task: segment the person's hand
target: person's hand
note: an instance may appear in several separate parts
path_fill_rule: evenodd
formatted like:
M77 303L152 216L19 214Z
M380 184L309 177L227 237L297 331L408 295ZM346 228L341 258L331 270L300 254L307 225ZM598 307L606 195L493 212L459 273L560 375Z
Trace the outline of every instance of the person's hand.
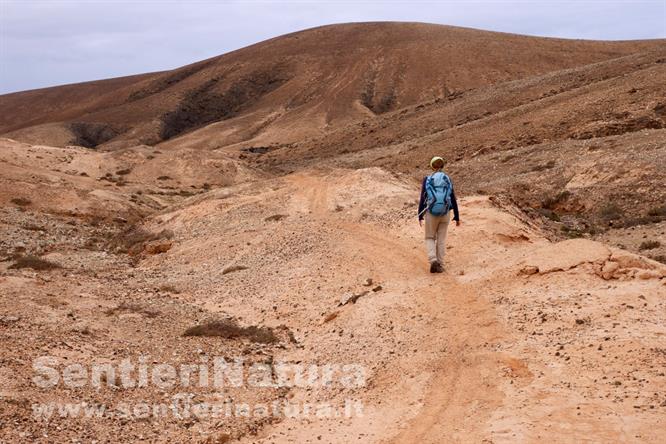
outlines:
M421 219L419 219L419 226L422 227L423 225L423 220Z
M460 220L456 220L456 226L461 226L461 222Z

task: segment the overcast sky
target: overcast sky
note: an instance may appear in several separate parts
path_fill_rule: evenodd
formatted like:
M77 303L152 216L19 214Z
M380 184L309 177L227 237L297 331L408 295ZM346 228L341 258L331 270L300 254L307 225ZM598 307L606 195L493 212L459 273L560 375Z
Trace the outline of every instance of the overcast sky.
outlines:
M0 0L0 93L174 68L289 32L331 23L367 21L415 21L445 24L541 36L610 40L666 38L666 0L626 1L372 1L217 1L207 0L181 1L146 0L138 1Z

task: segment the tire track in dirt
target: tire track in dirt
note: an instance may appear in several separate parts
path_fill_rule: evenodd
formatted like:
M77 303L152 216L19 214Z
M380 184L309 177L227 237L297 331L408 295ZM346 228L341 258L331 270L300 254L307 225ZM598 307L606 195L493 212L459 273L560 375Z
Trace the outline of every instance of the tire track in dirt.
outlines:
M500 406L503 396L497 384L500 371L500 356L488 348L505 335L493 310L474 287L455 283L455 278L444 276L438 284L447 289L446 296L442 297L435 290L423 294L424 305L436 309L438 318L442 319L447 328L442 332L448 353L438 364L428 390L428 395L418 413L397 435L387 442L394 443L417 442L421 443L458 442L481 442L485 437L484 432L485 424L496 407Z

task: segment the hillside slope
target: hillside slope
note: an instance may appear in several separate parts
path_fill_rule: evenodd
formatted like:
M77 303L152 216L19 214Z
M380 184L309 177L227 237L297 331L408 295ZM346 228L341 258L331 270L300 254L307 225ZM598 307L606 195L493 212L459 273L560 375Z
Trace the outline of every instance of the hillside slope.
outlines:
M270 171L292 171L323 163L346 167L378 166L410 174L420 180L430 156L441 155L447 160L447 168L462 193L508 194L524 208L538 208L557 218L579 218L578 222L567 227L591 232L607 229L609 225L635 224L666 219L666 191L663 186L666 178L662 165L666 162L666 62L666 48L476 89L452 97L426 102L331 130L325 135L263 153L246 154L252 165ZM197 132L181 139L182 143L193 145Z
M215 122L224 122L215 127L216 135L211 142L213 148L251 139L258 143L283 143L296 141L335 126L421 102L452 96L466 90L618 57L659 47L660 41L626 42L595 42L529 37L445 26L409 23L361 23L321 27L282 36L208 60L167 72L17 93L0 96L0 134L24 129L7 136L32 143L59 145L76 144L91 147L105 144L111 147L159 143Z

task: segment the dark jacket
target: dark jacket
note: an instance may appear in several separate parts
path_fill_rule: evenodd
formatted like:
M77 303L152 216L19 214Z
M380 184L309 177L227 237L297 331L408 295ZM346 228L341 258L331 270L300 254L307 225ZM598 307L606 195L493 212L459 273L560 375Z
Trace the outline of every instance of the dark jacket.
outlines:
M423 220L426 211L426 191L425 189L426 181L429 176L423 177L421 189L419 205L418 210L419 220ZM451 208L454 213L453 221L459 221L459 212L455 194L454 189L452 183L451 196Z

